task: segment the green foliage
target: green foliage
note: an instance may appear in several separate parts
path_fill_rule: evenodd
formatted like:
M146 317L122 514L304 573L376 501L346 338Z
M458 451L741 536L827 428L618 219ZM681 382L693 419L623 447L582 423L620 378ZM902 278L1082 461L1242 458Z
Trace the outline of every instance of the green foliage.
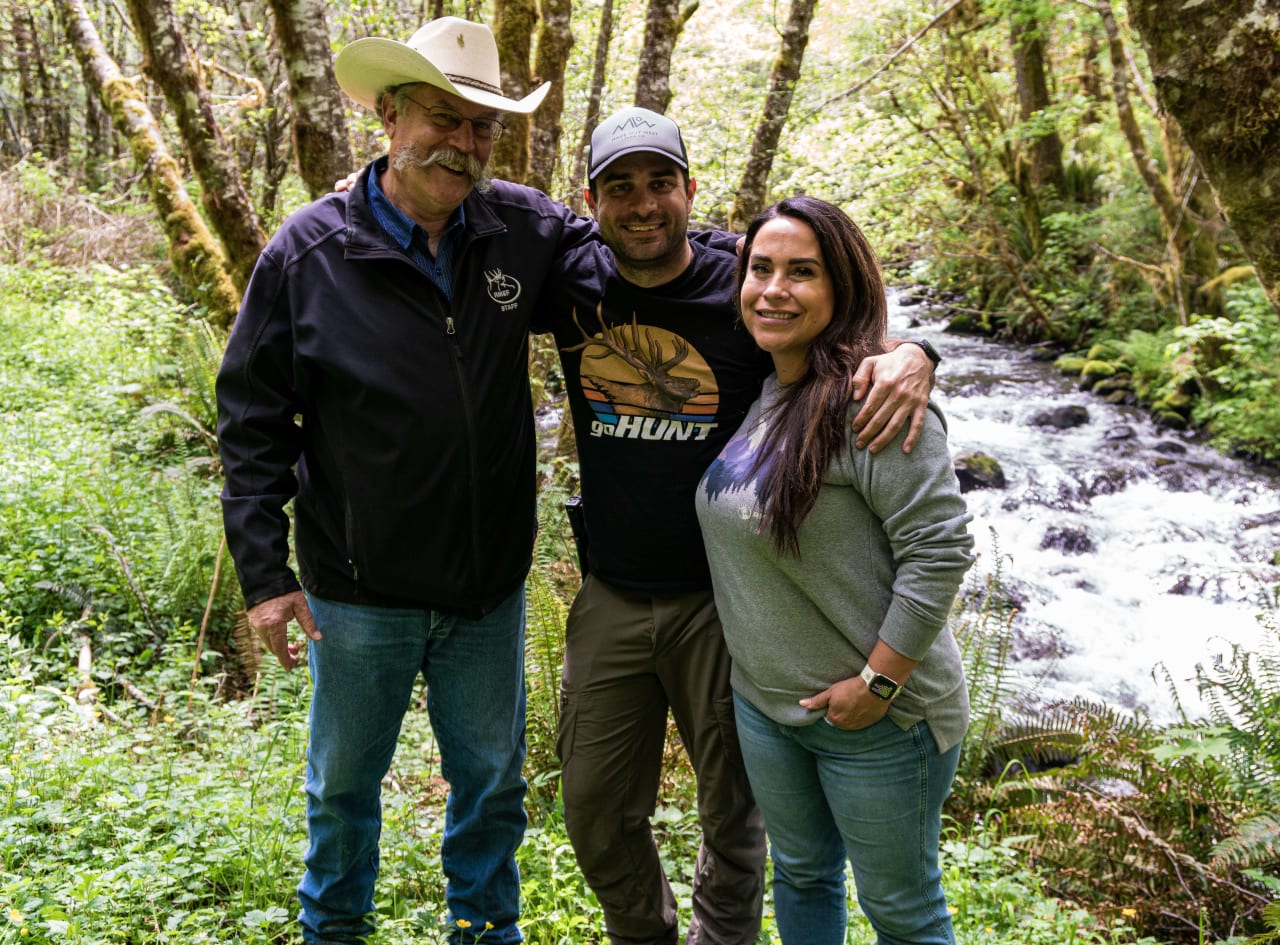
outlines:
M1176 361L1185 361L1188 376L1197 382L1202 394L1192 417L1209 431L1216 446L1273 463L1280 462L1280 316L1269 304L1260 286L1255 282L1228 289L1225 316L1195 318L1189 326L1177 330L1171 352Z
M212 407L208 369L192 370L191 338L176 301L149 270L96 267L82 273L59 269L0 267L0 329L6 340L0 354L0 450L6 458L0 473L0 600L22 623L28 641L72 661L74 626L92 618L96 670L110 683L117 661L156 659L171 637L189 637L204 617L222 534L209 430ZM218 645L229 645L232 613L239 607L234 579L213 588ZM203 337L203 358L213 358L214 339Z
M1209 715L1205 722L1183 729L1182 739L1193 739L1193 747L1207 752L1226 769L1237 793L1248 799L1250 813L1212 850L1216 862L1230 867L1262 870L1273 879L1272 892L1280 894L1280 628L1277 590L1272 590L1264 604L1268 605L1261 618L1267 633L1257 652L1249 652L1235 645L1226 656L1218 656L1209 667L1197 663L1197 684ZM1187 752L1181 743L1177 750Z
M1044 878L1028 866L1021 848L1024 838L1004 835L998 825L999 813L994 811L992 824L981 822L963 834L954 827L942 841L943 879L960 945L1007 942L1011 945L1155 945L1156 939L1138 936L1130 923L1137 910L1125 908L1108 924L1081 908L1065 904L1052 895Z

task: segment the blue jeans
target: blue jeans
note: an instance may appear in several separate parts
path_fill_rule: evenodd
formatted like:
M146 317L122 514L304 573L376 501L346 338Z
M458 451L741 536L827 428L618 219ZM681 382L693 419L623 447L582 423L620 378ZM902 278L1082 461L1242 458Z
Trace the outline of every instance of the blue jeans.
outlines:
M299 893L304 942L331 945L357 943L373 931L374 884L379 865L380 787L391 761L419 671L426 677L428 714L441 757L441 774L450 784L441 853L450 925L460 919L472 922L464 941L518 943L519 876L514 857L527 823L523 805L526 787L521 771L525 751L524 594L521 589L483 618L472 620L432 611L351 605L307 597L323 639L308 644L313 688L306 780L309 844ZM494 927L481 938L473 937L487 922Z
M954 933L942 886L938 859L942 805L948 795L959 758L959 744L940 754L925 722L904 731L887 718L863 730L846 732L824 721L799 728L776 723L735 693L735 709L741 749L753 791L763 813L774 865L774 903L779 932L785 945L843 945L846 935L845 860L852 864L859 904L875 929L879 945L954 945Z

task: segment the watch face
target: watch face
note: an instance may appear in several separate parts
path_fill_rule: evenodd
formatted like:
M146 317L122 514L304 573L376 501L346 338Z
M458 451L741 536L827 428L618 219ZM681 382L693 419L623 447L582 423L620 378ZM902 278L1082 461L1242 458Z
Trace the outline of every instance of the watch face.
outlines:
M884 676L877 674L868 685L868 690L879 698L886 700L892 699L896 694L898 690L898 686L891 680Z

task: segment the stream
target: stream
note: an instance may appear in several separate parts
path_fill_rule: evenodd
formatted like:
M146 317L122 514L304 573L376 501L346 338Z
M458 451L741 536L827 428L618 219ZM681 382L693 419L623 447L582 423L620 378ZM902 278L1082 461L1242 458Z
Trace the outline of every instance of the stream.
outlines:
M1160 724L1177 720L1171 684L1188 716L1206 713L1194 684L1196 663L1208 664L1236 644L1255 651L1263 636L1264 593L1280 581L1273 557L1280 548L1280 475L1218 453L1191 435L1158 428L1137 408L1109 405L1018 346L948 332L922 308L904 304L904 293L890 297L890 336L929 339L944 356L935 397L947 416L953 457L975 449L996 458L1004 469L1006 488L967 491L978 555L977 575L990 574L999 558L1001 577L1020 611L1015 621L1015 668L1040 703L1080 697L1138 711ZM1037 415L1072 404L1085 409L1088 421L1068 430L1032 424Z

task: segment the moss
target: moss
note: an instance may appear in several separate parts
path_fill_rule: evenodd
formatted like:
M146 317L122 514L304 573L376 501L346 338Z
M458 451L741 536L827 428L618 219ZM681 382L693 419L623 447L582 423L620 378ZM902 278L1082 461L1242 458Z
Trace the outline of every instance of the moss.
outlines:
M1189 416L1195 401L1194 396L1182 390L1174 390L1160 397L1153 406L1157 415L1164 413L1176 413L1184 418Z
M240 297L228 270L223 252L186 190L179 165L160 137L154 119L133 82L122 76L103 83L103 96L118 130L127 137L135 163L145 173L152 201L165 226L170 260L176 274L191 295L204 309L207 320L221 328L229 327L238 309Z
M1090 390L1101 381L1114 376L1117 372L1116 367L1108 361L1091 359L1086 362L1080 373L1080 388L1084 390Z
M1062 374L1070 376L1079 376L1083 371L1088 359L1076 356L1062 356L1055 361L1055 366Z
M1112 377L1099 380L1093 387L1093 392L1100 396L1105 396L1115 392L1132 392L1134 384L1131 377L1124 375L1117 375Z
M1090 361L1107 361L1116 359L1120 357L1122 353L1120 349L1114 344L1108 341L1102 341L1094 344L1088 351L1087 358Z

